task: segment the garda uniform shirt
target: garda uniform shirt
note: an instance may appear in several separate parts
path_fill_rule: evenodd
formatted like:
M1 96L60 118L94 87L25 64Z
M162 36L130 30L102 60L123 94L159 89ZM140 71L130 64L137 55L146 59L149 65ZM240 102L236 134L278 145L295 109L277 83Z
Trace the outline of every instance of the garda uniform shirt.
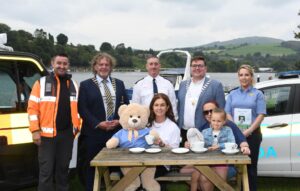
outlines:
M235 90L231 91L227 98L226 103L225 109L226 113L229 113L233 118L237 118L239 116L235 116L235 112L233 112L237 109L249 109L250 111L251 124L253 123L259 114L266 114L266 104L265 102L263 93L259 90L255 89L252 86L245 90L244 91L241 87ZM247 116L242 116L245 117Z
M153 92L153 79L154 78L149 75L146 76L146 77L141 80L137 82L133 88L132 102L135 103L140 103L138 104L149 106L152 99L154 95ZM173 85L172 86L171 82L164 78L159 75L155 77L155 78L158 90L158 93L162 93L166 94L169 98L172 105L174 115L177 120L177 110L176 97Z

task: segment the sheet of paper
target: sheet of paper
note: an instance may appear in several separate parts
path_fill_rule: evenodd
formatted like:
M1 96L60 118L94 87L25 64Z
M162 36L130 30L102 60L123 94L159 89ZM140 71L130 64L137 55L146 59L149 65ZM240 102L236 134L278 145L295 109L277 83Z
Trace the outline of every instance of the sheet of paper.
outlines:
M251 124L252 120L252 110L250 109L235 108L234 111L234 121L239 128L243 131L249 128Z

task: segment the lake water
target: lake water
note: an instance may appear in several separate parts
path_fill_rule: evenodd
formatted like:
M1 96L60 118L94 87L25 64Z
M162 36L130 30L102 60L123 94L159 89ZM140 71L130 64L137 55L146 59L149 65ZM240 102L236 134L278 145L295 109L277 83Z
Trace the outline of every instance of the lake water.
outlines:
M146 76L148 74L145 72L114 72L113 71L112 76L121 80L124 81L126 88L128 88L132 87L135 83L137 81L142 78ZM237 73L207 73L207 75L213 79L220 81L223 85L223 86L228 88L230 89L239 85L238 79L237 77ZM84 80L92 77L93 76L91 72L73 72L72 74L74 79L79 83ZM275 73L256 73L254 78L260 77L260 81L265 81L266 79L267 81L270 76L273 78L275 77Z

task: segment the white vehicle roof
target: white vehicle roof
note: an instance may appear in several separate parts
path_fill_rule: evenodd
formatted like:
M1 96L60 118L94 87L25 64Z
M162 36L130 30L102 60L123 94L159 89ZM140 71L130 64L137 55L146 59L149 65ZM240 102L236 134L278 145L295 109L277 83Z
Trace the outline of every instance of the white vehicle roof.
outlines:
M281 86L279 85L295 84L300 84L300 79L299 77L297 78L293 78L283 79L277 78L273 80L269 80L260 82L255 84L255 87L259 89L262 88L272 86L277 86L275 85Z

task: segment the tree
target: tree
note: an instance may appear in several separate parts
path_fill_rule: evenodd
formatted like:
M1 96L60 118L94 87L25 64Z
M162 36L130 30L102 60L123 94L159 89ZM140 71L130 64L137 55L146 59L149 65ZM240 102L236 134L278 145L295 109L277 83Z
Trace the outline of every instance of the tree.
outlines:
M58 35L57 34L56 40L57 38L57 43L64 46L66 45L68 41L68 37L65 35L61 33Z
M49 41L53 44L54 44L54 36L49 33L48 36Z
M261 57L261 53L260 52L256 52L252 55L255 57Z
M294 34L296 39L300 39L300 32L296 32L298 33L294 32ZM297 28L300 29L300 25L298 25ZM300 15L300 11L299 10L298 15Z
M103 42L100 47L100 51L103 52L112 52L113 50L113 49L112 45L108 42Z
M155 55L155 51L154 50L150 48L149 50L149 54L154 56Z
M34 38L32 34L26 31L22 30L17 31L13 30L12 30L7 33L8 40L7 38L7 45L12 47L17 51L32 52L32 48L33 44L32 42Z
M300 62L296 62L298 63L295 63L295 68L296 70L300 70Z
M33 35L30 33L24 30L18 30L18 32L20 36L20 38L27 39L25 40L30 41L34 39Z
M126 55L126 51L125 44L123 43L121 43L117 45L115 49L117 54L124 55Z
M131 56L133 55L133 51L131 47L128 47L127 50L127 54Z
M195 52L194 52L193 56L203 56L204 58L204 53L200 50Z
M9 26L3 23L0 23L0 33L7 33L11 30Z

